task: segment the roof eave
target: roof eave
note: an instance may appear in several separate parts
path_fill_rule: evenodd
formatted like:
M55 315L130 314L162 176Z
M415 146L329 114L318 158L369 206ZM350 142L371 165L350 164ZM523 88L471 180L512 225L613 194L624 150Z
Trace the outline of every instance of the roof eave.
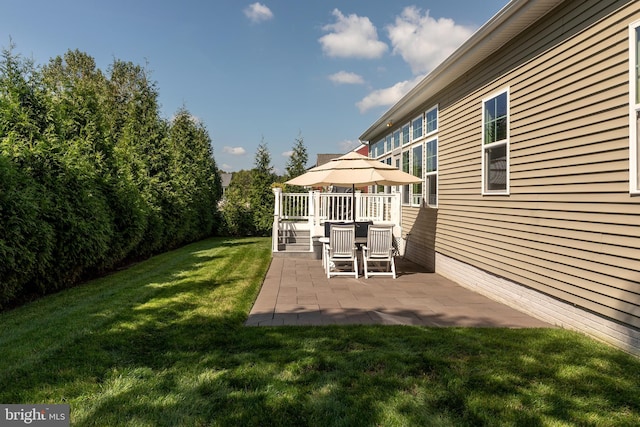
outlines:
M473 66L508 42L565 0L512 0L486 23L473 34L470 38L433 70L386 112L359 137L360 141L369 142L375 137L386 132L389 122L395 123L399 120L403 121L424 102L468 71Z

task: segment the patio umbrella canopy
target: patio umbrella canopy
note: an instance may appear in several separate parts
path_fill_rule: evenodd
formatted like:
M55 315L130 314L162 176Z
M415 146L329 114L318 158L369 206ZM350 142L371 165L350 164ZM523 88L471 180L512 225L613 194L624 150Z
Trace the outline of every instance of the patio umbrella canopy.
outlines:
M315 167L303 174L286 182L287 184L301 186L322 186L363 187L371 185L404 185L422 182L421 178L409 174L400 170L395 167L367 157L355 152L351 152L332 160L320 166Z
M352 187L352 211L354 222L356 217L355 208L355 187L363 187L371 185L406 185L416 183L420 183L422 179L399 170L395 167L367 157L355 152L350 152L340 157L332 160L322 165L312 168L304 174L287 181L286 184L301 186L331 186Z

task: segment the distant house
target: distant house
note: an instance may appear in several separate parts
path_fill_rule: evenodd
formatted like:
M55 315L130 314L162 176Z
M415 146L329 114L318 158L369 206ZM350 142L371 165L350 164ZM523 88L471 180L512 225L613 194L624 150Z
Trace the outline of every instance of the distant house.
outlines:
M315 166L320 166L330 161L342 156L346 153L334 153L332 154L317 154L317 158ZM369 151L369 146L365 144L361 144L352 150L351 151L367 156Z
M360 139L369 143L371 157L385 161L424 178L423 183L401 188L403 201L402 222L405 256L463 285L557 325L579 330L632 352L640 353L640 76L640 2L627 0L513 0L361 135Z
M326 163L327 163L333 159L337 158L343 155L345 153L341 153L335 154L317 154L317 158L316 163L314 166L320 166Z

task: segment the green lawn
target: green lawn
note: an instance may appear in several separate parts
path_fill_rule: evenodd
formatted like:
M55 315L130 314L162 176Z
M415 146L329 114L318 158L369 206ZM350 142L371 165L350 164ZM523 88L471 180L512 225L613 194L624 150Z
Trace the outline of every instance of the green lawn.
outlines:
M0 403L69 403L73 425L126 426L284 425L288 426L465 425L540 426L544 425L627 426L640 425L640 360L575 333L554 329L527 330L413 327L409 326L255 327L242 326L270 262L270 239L210 239L153 258L125 270L0 315Z

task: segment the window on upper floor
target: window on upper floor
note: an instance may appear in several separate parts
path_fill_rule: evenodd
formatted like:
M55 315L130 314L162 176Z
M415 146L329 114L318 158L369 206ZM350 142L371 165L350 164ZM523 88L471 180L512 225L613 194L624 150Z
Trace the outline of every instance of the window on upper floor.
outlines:
M426 112L425 116L426 128L426 133L427 135L438 131L438 110L437 106Z
M483 194L508 194L509 188L509 91L507 90L485 99L482 103L483 107L482 116L483 125L482 134L482 188Z
M410 141L410 124L408 123L402 127L402 145L408 144Z
M384 153L384 143L385 143L384 139L379 141L375 144L374 158L378 158L380 156Z
M394 131L393 134L393 148L395 149L400 147L401 141L401 130L397 129L399 130Z
M423 116L421 113L421 115L412 120L411 125L412 132L412 136L411 140L414 141L422 137L423 133Z

